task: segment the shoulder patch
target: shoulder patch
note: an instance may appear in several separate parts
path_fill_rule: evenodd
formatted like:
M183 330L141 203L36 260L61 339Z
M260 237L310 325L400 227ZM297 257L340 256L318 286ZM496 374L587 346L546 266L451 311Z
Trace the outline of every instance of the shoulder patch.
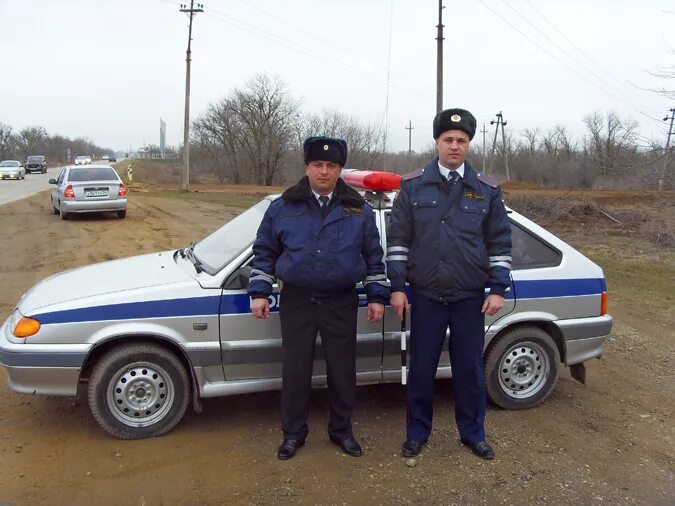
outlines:
M419 177L423 174L424 170L425 169L421 168L419 169L404 175L402 178L404 180L408 180L413 179L417 177Z
M477 179L487 185L493 188L497 188L499 185L498 181L493 177L483 174L477 174Z

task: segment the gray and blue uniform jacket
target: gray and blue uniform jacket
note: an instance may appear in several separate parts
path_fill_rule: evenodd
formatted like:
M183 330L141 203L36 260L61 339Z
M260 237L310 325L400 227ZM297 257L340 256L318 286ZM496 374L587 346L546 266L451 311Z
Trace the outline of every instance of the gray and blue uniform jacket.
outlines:
M253 267L247 291L251 297L269 296L272 292L272 282L277 278L290 285L304 289L311 293L329 294L354 288L357 283L363 281L369 302L385 303L389 297L382 248L372 209L360 194L339 179L333 194L333 204L324 220L306 176L270 204L259 227L253 247L254 256Z
M387 238L387 266L392 291L404 291L406 279L419 293L435 300L454 301L483 294L487 287L492 294L504 295L510 283L511 253L511 231L500 188L493 178L477 174L466 161L464 175L455 185L451 185L441 176L437 158L424 168L404 176L399 193L394 203Z

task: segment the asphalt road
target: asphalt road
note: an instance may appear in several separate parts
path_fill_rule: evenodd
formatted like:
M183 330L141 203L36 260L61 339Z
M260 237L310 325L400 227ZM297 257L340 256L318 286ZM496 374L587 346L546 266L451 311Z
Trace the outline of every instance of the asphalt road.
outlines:
M46 174L36 173L26 174L25 179L21 180L0 180L0 205L22 199L38 193L47 189L50 187L48 180L57 176L61 168L49 168Z
M0 180L0 206L14 201L26 198L48 189L53 185L48 184L49 179L57 178L61 170L62 166L57 167L49 167L46 174L36 173L27 173L24 180ZM108 164L108 161L98 160L93 164Z

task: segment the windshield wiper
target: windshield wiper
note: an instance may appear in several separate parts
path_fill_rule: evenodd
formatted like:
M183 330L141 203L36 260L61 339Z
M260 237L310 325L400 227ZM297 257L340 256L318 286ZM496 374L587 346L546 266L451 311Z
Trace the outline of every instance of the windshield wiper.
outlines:
M196 257L193 250L194 250L195 243L193 242L187 247L180 251L180 253L183 258L187 257L193 265L195 269L196 273L200 273L204 271L200 262Z

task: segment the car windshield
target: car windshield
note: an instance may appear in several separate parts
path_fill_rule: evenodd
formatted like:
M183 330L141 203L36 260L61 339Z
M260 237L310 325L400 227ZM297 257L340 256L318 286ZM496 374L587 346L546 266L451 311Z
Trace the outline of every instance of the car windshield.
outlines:
M266 210L271 200L265 199L247 210L195 245L194 253L206 272L212 275L220 271L237 256L245 250L254 242L259 225Z
M44 156L30 156L27 158L27 162L30 163L42 162L44 160Z
M117 174L111 167L88 167L84 168L71 169L68 178L68 182L98 181L102 181L117 180Z
M9 160L11 161L4 161L0 162L0 167L19 167L20 165L21 164L17 161L13 161Z

